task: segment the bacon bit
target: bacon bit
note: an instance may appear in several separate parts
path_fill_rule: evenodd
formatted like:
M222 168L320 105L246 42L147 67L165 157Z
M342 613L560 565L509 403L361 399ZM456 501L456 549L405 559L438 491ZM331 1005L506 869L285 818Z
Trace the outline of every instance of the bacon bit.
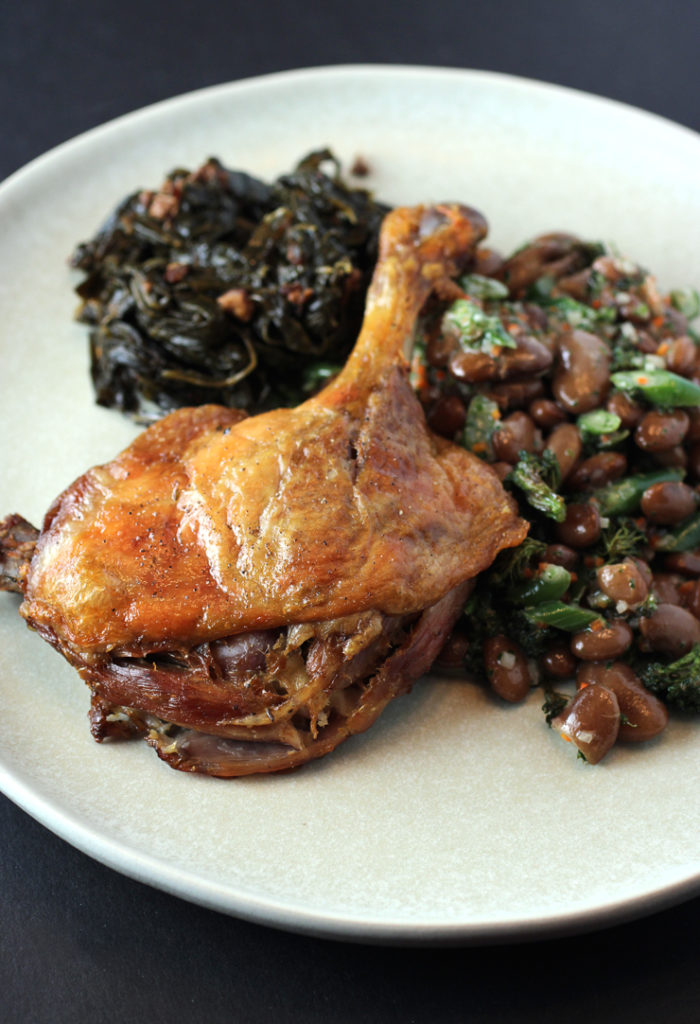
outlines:
M160 220L164 220L169 219L176 215L179 209L179 200L177 196L170 194L161 191L155 195L150 203L148 210L149 215L155 219Z
M164 278L167 283L175 284L183 280L188 273L190 268L188 264L177 262L171 262L166 267L164 273Z
M254 303L247 291L243 288L231 288L217 298L217 304L226 312L231 314L240 320L246 322L252 318L254 311Z
M281 290L288 302L300 308L313 296L313 289L309 287L302 287L300 284L294 283L288 286L283 286Z

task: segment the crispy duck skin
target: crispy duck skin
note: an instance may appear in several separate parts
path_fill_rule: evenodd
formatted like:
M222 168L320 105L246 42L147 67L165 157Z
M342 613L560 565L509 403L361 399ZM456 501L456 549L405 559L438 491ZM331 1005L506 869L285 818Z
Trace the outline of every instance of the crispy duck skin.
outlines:
M60 495L47 514L30 563L13 572L24 597L20 614L76 667L93 691L92 727L95 738L140 732L173 767L224 776L292 767L323 754L376 719L383 707L429 668L461 610L469 580L490 564L500 549L520 544L527 530L492 470L470 453L430 433L409 382L406 354L419 312L433 289L466 265L487 228L481 215L462 206L445 205L394 210L383 223L379 256L358 341L343 371L321 392L300 406L251 417L215 406L178 410L147 430L110 464L91 469Z

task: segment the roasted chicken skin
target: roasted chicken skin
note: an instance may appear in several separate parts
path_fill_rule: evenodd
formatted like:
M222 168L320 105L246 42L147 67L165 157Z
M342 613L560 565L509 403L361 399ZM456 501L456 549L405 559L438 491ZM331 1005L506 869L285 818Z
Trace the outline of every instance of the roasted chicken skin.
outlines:
M358 341L343 371L320 393L300 406L250 417L214 405L176 411L143 433L111 463L89 470L53 502L28 565L20 562L27 545L26 526L17 516L5 521L4 562L15 561L12 577L25 595L20 614L78 669L93 693L91 720L95 737L140 731L174 767L228 776L290 768L327 752L347 736L367 728L386 704L429 668L461 610L470 579L490 564L500 549L521 543L527 528L490 468L466 451L430 433L409 382L406 356L419 312L433 289L466 265L487 228L481 215L466 207L447 205L394 210L383 223L379 256Z

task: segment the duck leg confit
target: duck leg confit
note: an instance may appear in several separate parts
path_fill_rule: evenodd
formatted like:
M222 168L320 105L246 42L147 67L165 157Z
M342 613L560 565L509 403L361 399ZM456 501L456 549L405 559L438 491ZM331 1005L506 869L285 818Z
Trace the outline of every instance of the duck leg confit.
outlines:
M349 736L369 727L389 702L429 669L461 611L471 578L489 565L500 549L520 544L527 530L492 470L465 450L432 434L409 384L406 354L419 312L433 289L467 264L487 227L479 213L456 205L394 210L383 223L378 261L359 338L345 368L324 390L295 409L280 409L254 417L216 406L181 409L149 428L111 463L89 470L56 499L39 533L17 515L0 524L0 587L23 592L22 617L75 667L92 691L91 728L96 739L140 733L173 768L227 777L288 769L329 752Z

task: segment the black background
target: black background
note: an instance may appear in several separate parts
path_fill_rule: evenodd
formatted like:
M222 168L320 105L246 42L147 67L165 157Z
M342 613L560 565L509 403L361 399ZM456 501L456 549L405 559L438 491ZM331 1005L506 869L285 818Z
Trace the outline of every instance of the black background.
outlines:
M697 1022L700 1018L700 899L635 922L576 937L507 946L418 950L381 948L303 937L247 923L194 906L116 874L77 852L0 796L0 1019L8 1024L123 1021L282 1022L483 1022ZM56 144L99 123L149 103L199 87L286 68L341 63L435 64L502 71L578 88L631 103L700 131L700 6L694 0L558 2L438 2L403 5L372 0L299 4L262 0L248 4L121 2L5 2L0 7L0 179ZM643 138L630 160L644 159Z

